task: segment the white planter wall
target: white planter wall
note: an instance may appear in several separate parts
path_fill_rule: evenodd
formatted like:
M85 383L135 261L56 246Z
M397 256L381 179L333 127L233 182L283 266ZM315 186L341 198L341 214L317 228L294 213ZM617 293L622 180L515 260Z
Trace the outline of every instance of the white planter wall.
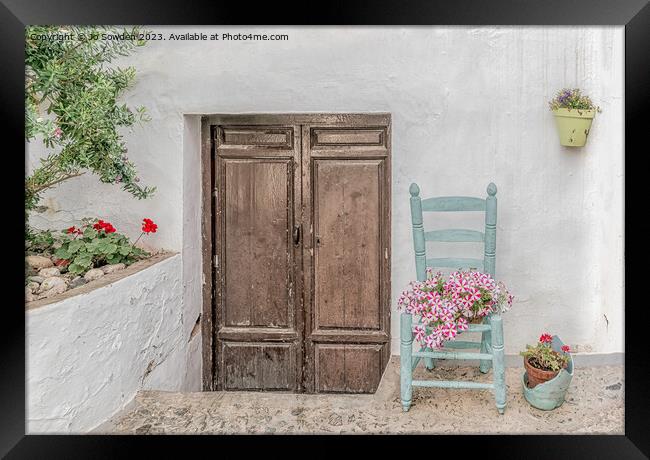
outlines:
M200 362L200 353L195 355L195 362L188 362L188 349L200 347L200 334L196 335L189 345L189 336L182 332L183 321L181 273L181 255L175 255L141 271L101 288L26 312L27 334L27 434L85 432L99 425L133 399L138 389L195 390L200 384L200 372L191 372Z
M409 222L408 187L413 180L420 184L424 195L483 195L489 180L498 184L499 214L497 245L497 275L511 287L516 299L513 310L504 317L506 352L513 355L544 331L555 333L580 352L606 353L623 352L623 27L430 27L396 28L372 27L346 28L320 27L219 27L153 28L163 34L201 31L216 32L288 33L289 41L247 42L152 42L122 63L137 67L137 83L125 99L128 103L146 105L154 120L128 134L129 156L136 162L144 183L158 186L157 196L138 202L114 186L100 184L92 175L67 182L46 196L51 210L33 219L35 225L61 227L99 211L119 229L137 237L140 218L151 217L161 226L150 244L183 252L184 298L193 323L200 308L200 186L198 119L187 114L261 112L391 112L393 117L392 301L415 275ZM561 148L547 101L563 86L581 86L601 107L585 149ZM393 311L393 352L398 351L398 321ZM41 146L30 146L30 160L42 155ZM464 217L458 223L481 227Z

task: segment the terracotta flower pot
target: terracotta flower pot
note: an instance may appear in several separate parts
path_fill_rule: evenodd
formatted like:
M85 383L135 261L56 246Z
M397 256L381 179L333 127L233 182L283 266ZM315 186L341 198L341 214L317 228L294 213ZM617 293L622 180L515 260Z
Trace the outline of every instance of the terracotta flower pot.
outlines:
M559 371L548 371L539 369L533 366L529 363L527 358L524 358L524 366L528 375L528 387L533 388L539 384L546 382L553 379L558 375Z
M573 375L574 365L572 357L570 353L566 353L560 349L564 345L558 336L553 336L551 345L552 349L559 353L565 353L569 359L566 367L560 370L554 378L538 384L532 389L529 381L531 373L545 372L530 366L524 359L525 371L521 377L524 397L533 407L543 410L552 410L562 405L571 382Z
M483 322L484 317L472 317L474 318L470 318L468 322L470 323L468 324L482 324Z

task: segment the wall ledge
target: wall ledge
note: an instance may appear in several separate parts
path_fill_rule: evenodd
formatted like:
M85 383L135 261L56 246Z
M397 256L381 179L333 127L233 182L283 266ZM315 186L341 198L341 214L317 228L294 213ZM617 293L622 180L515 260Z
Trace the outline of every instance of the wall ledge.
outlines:
M27 382L26 419L28 433L78 433L90 430L126 404L141 389L183 390L188 356L188 346L182 329L183 309L182 254L161 254L145 261L121 276L103 286L42 307L26 311L26 348Z
M107 274L100 278L89 282L81 286L66 291L50 298L37 300L25 303L25 310L29 311L61 302L72 297L86 294L95 290L115 283L129 276L144 270L179 253L175 252L160 252L146 259L138 261L134 263L122 270Z

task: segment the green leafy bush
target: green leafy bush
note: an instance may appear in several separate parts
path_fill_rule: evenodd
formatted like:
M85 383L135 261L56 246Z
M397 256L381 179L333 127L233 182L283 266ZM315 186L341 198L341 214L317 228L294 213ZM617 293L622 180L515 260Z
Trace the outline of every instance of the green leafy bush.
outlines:
M32 230L27 233L25 241L25 250L27 255L49 253L57 240L57 236L49 230L42 231L36 230Z
M125 235L114 232L108 232L103 228L97 229L97 223L93 226L87 226L78 233L71 232L63 237L61 245L54 253L54 257L70 262L66 269L73 274L81 274L95 267L110 264L122 263L129 265L141 258L149 256L148 252L134 246Z
M27 255L40 255L53 258L62 272L67 271L72 274L79 275L93 268L100 267L104 265L122 263L129 265L138 260L150 256L149 252L134 246L144 234L156 233L158 227L152 220L145 218L142 224L142 233L135 242L131 243L126 236L117 232L113 225L102 220L87 218L82 220L82 224L79 228L74 226L62 231L52 232L51 230L31 232L25 243ZM26 265L26 273L29 271Z
M133 126L136 122L149 120L144 107L129 108L117 99L134 81L136 70L132 67L121 68L110 65L115 58L128 55L147 42L140 39L143 35L138 27L123 30L110 27L80 26L30 26L26 28L25 57L25 137L28 141L40 136L50 152L25 180L25 207L27 212L36 208L44 191L64 181L90 171L98 176L101 182L117 184L137 198L146 198L154 192L155 188L140 185L134 164L126 157L127 149L117 128ZM111 35L124 33L122 40L106 39L106 35Z

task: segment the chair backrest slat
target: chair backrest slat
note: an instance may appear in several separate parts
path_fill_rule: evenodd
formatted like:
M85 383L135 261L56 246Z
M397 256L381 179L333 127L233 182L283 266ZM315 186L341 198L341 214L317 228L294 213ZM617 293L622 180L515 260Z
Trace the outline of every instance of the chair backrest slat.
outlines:
M424 234L425 241L444 242L484 242L485 233L467 229L445 229L443 230L438 230L426 232Z
M495 278L497 201L496 197L497 189L495 183L490 183L487 188L488 198L464 197L435 197L422 200L419 195L420 191L418 184L412 183L409 190L410 194L413 240L415 253L417 280L422 281L426 280L426 267L439 268L467 269L472 268L488 273ZM425 232L423 225L423 212L458 212L482 210L485 214L485 232L466 229L444 229ZM482 242L484 247L484 260L468 258L426 258L426 241L445 242Z
M475 269L480 271L484 271L484 261L480 259L470 258L428 258L426 262L427 267L436 268L469 269Z
M470 211L485 211L486 207L486 200L481 198L471 197L460 197L450 196L448 197L435 197L422 200L422 211L427 212L447 212Z

